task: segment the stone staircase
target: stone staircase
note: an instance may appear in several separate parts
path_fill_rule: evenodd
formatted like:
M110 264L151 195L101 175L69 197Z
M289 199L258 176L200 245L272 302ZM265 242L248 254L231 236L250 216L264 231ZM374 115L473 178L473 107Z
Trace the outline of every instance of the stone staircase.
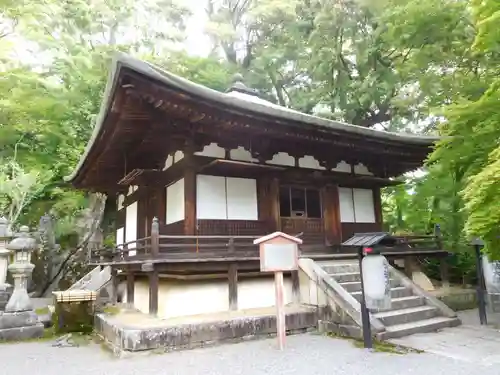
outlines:
M105 267L97 266L70 287L68 290L86 290L98 292L107 287L110 282L111 278L111 267L107 266Z
M378 339L383 340L401 337L417 333L436 331L443 328L457 326L462 322L456 317L456 313L434 297L420 288L402 273L390 266L391 297L392 301L391 309L383 311L375 310L370 310L370 320L372 327L372 331ZM316 262L309 259L301 261L301 268L311 277L316 278L318 287L322 288L330 301L329 305L334 307L337 311L342 310L356 326L361 327L360 309L361 289L359 266L356 262ZM321 283L320 278L324 279Z

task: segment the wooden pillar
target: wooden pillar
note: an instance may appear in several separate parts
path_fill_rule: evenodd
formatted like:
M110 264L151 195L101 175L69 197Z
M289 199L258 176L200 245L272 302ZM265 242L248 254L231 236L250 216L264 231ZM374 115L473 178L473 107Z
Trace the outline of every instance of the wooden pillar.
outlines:
M196 235L197 230L196 225L197 222L196 217L196 173L193 161L194 150L192 142L188 142L185 147L184 152L185 165L184 174L184 192L185 208L184 231L184 235Z
M115 305L117 304L118 296L118 286L117 269L113 267L111 269L111 281L112 287L111 298L111 302L114 306Z
M157 268L155 264L156 263L152 263L152 269L148 271L149 283L149 314L156 315L158 311L158 301L159 281L159 277ZM157 259L159 254L159 223L156 217L153 220L151 230L151 256L152 260Z
M381 196L381 189L379 188L374 188L373 191L374 210L375 214L375 220L381 231L383 227L383 214Z
M440 260L440 272L442 284L442 287L447 288L449 288L450 284L449 279L449 269L448 258L446 257L441 257Z
M292 302L295 304L300 304L300 288L299 275L299 271L293 271L291 272L292 290Z
M281 230L280 215L280 209L279 204L280 206L279 187L279 180L276 178L272 178L270 181L269 195L270 209L270 224L272 228L271 231L277 231Z
M134 307L135 287L135 282L134 275L133 271L129 268L127 272L126 286L127 294L127 303L130 309Z
M146 237L149 230L150 229L145 227L150 225L147 222L148 211L149 187L140 186L138 192L139 194L137 198L137 221L136 219L137 227L136 231L137 235L137 238L142 238Z
M415 256L408 256L404 258L404 269L406 276L412 279L413 275L413 272L417 270L417 263L416 265L417 260Z
M228 291L229 305L229 309L233 311L238 309L238 278L237 263L230 263L228 271Z
M325 236L328 243L332 245L341 243L341 227L340 218L338 190L337 186L326 186L321 189L321 199L323 212L323 216L325 232Z

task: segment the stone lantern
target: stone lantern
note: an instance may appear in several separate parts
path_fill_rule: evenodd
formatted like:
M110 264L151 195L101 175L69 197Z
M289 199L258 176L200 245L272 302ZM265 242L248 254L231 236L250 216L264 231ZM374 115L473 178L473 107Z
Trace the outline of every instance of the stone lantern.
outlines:
M0 217L0 310L3 310L6 304L10 297L12 287L8 284L6 282L10 251L6 248L7 244L10 239L11 235L9 228L10 224L8 220L4 217Z
M8 266L8 271L11 273L14 280L14 289L5 309L6 312L12 312L29 311L33 309L32 303L27 291L27 283L34 268L34 265L30 263L31 257L31 253L37 248L36 240L30 236L28 226L24 226L20 228L20 233L7 245L7 249L14 252L14 262Z

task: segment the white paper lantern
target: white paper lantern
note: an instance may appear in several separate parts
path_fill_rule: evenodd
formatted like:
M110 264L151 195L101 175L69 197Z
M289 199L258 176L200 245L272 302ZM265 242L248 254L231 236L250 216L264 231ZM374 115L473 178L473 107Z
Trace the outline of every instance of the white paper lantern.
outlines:
M377 254L365 256L362 261L363 274L364 290L367 309L385 310L391 308L390 279L389 268L385 257Z

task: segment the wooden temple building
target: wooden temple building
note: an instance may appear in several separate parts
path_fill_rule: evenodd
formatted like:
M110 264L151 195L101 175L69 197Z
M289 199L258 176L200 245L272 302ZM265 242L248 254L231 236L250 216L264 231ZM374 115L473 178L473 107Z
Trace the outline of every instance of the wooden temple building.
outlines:
M150 64L121 54L114 61L95 128L81 161L68 179L75 188L104 193L116 200L116 250L92 254L91 264L111 265L115 276L125 277L127 300L141 309L167 316L201 313L219 309L256 307L274 301L274 292L269 279L259 274L258 248L252 244L256 238L278 230L302 238L301 255L313 258L352 257L352 250L342 248L341 243L357 232L383 231L383 223L380 188L396 184L394 177L419 168L432 148L435 138L379 131L304 114L266 101L239 79L224 93L214 91L162 70ZM431 237L415 246L404 239L386 253L393 257L445 254ZM290 291L296 286L293 275L288 280ZM186 299L192 300L192 305L186 306Z

